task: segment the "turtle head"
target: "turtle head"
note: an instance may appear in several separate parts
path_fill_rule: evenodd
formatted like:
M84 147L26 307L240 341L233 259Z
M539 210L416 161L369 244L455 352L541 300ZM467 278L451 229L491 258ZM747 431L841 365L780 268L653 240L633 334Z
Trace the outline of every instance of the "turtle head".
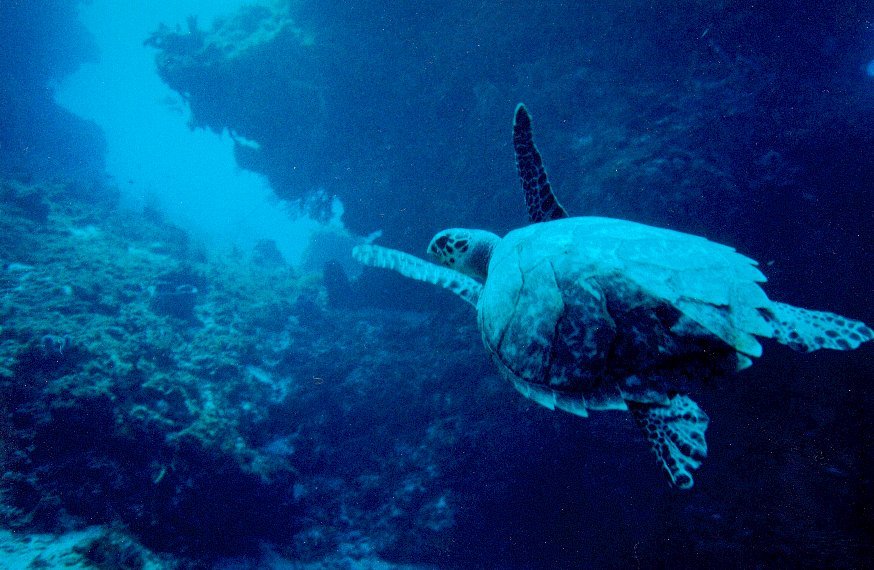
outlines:
M428 252L439 264L484 281L487 276L489 262L494 249L500 241L499 237L493 233L482 230L477 230L453 228L441 231L433 238L428 248Z

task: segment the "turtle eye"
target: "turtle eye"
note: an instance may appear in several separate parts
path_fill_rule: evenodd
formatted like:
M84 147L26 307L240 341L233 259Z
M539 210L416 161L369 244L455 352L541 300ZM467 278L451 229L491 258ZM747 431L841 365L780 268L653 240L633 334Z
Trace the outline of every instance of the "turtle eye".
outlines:
M443 235L445 236L442 236L436 240L436 246L441 250L443 250L446 246L449 240L448 236Z

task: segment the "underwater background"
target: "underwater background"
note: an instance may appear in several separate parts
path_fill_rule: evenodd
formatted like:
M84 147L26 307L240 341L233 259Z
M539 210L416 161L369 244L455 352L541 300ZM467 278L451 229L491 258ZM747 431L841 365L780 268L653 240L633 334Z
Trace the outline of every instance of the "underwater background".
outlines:
M862 1L478 2L211 1L1 0L0 13L0 568L868 568L874 566L873 347L801 355L770 341L754 367L722 381L700 386L693 396L710 417L709 455L688 493L672 489L627 414L593 414L587 420L543 408L517 394L488 361L471 309L448 292L355 264L349 251L367 240L422 256L433 233L447 227L478 227L502 234L528 223L511 147L513 109L525 102L554 188L570 215L611 216L703 235L760 261L770 298L872 322L874 227L874 3Z

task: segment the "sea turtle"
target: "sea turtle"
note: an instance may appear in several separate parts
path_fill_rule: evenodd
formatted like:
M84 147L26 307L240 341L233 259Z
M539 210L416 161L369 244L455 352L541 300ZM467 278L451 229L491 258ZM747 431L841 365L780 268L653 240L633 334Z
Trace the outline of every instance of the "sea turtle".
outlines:
M769 300L759 284L766 280L753 260L705 238L619 219L599 217L569 217L551 190L539 153L533 142L530 115L521 103L515 111L514 142L517 165L532 225L511 231L503 238L484 230L450 229L437 233L427 250L440 266L399 251L372 245L355 247L353 256L366 265L396 270L405 276L449 288L476 308L483 342L499 370L523 395L552 410L557 408L584 417L592 410L628 410L646 437L673 484L685 489L693 486L693 473L707 453L705 433L710 419L687 394L700 381L745 368L763 352L758 338L772 338L801 352L824 348L848 350L874 338L874 332L863 323L831 313L808 310Z

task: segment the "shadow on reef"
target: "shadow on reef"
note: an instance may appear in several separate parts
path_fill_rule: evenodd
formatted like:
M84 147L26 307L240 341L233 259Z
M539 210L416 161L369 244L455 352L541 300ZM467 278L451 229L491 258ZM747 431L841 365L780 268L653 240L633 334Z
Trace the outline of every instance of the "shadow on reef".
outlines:
M177 270L159 275L150 290L151 294L150 306L156 313L170 316L196 324L195 307L202 296L206 293L207 281L205 276L188 267L183 267Z

